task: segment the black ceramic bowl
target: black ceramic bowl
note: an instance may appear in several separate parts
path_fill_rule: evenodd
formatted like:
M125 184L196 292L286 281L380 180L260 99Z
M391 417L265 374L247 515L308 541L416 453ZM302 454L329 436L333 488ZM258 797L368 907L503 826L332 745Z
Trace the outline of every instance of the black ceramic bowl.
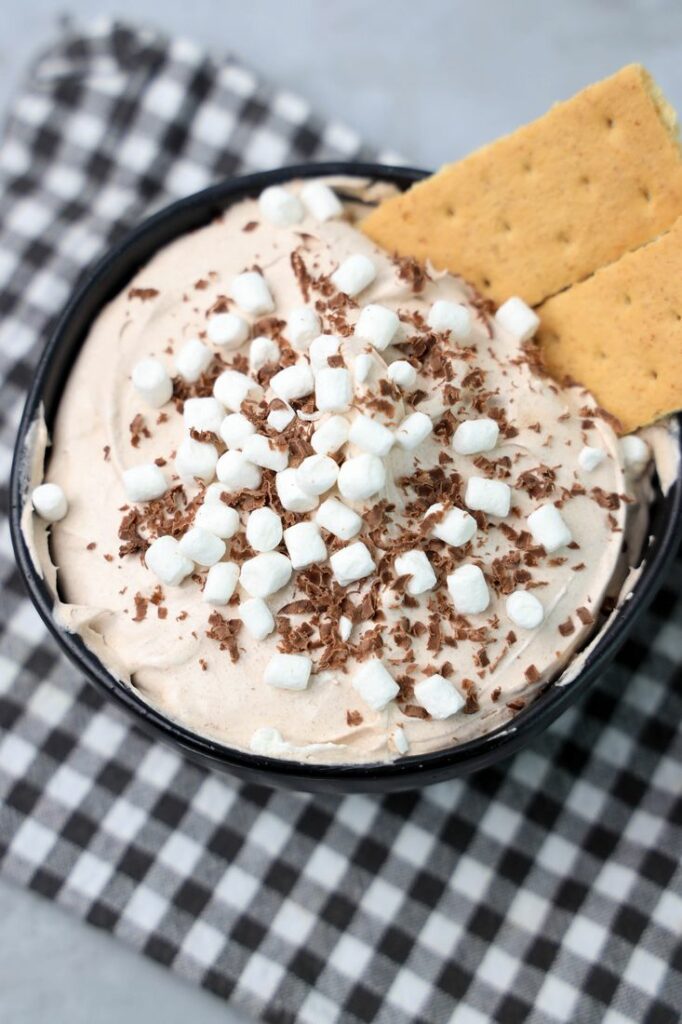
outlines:
M608 664L662 581L667 563L673 558L682 517L682 479L678 479L666 497L659 497L652 509L649 546L643 571L611 629L597 643L574 681L563 687L551 686L515 718L512 729L508 724L477 739L423 756L408 756L396 762L367 765L313 765L284 761L235 750L192 732L158 712L110 674L78 636L67 633L53 621L51 593L34 568L20 528L21 512L27 497L26 437L42 402L49 430L69 373L90 326L103 306L117 295L158 249L185 233L208 223L228 206L246 196L257 196L266 186L298 177L340 174L384 180L405 188L428 173L415 169L363 164L332 163L291 167L230 180L178 201L157 213L123 238L94 268L68 304L49 339L37 369L20 424L11 475L10 523L17 561L34 604L57 641L76 666L115 704L126 709L135 721L148 732L210 768L235 775L247 781L277 787L324 792L387 792L420 787L480 769L514 754L587 691Z

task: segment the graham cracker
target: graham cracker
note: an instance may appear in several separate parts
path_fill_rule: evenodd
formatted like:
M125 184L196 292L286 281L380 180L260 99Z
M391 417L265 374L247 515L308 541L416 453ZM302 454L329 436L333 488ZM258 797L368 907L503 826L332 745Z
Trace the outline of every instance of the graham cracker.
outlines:
M662 233L682 214L682 154L677 138L676 115L644 68L634 63L550 109L546 115L443 169L403 194L385 201L362 222L363 231L381 247L461 275L498 304L516 294L533 306Z
M648 424L682 407L682 216L670 230L657 239L596 272L591 278L546 301L538 311L541 321L538 337L547 369L559 382L567 377L587 387L603 408L618 418L625 433Z

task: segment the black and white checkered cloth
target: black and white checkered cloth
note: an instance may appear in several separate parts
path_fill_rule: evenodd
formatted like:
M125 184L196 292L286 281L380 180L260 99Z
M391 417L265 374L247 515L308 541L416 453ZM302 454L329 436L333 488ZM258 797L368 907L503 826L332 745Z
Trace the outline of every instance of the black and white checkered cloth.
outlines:
M6 876L53 900L192 980L274 1024L391 1024L603 1022L607 1024L676 1024L682 1007L682 692L679 664L682 647L682 606L676 585L664 589L613 667L585 700L514 760L469 779L389 798L325 798L277 793L210 775L146 738L113 709L65 662L23 593L3 520L0 544L2 592L0 676L0 864ZM5 482L16 427L31 372L51 324L86 265L149 209L233 173L311 158L371 156L351 130L320 122L300 97L266 88L237 61L211 61L194 46L108 23L67 34L35 64L11 112L0 152L0 377L0 458Z

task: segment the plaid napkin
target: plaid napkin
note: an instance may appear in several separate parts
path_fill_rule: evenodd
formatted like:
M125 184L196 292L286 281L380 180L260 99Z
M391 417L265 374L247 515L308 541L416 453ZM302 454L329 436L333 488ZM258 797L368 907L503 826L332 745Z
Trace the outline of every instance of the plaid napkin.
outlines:
M0 537L2 592L0 666L0 865L6 876L33 889L197 983L274 1024L501 1022L677 1022L682 1004L682 874L682 747L679 657L682 646L682 604L675 589L665 588L614 666L581 706L570 711L524 754L469 779L385 799L281 794L210 775L144 737L65 662L23 594L3 521ZM0 373L5 382L0 410L0 459L6 472L23 397L49 326L88 263L151 208L232 173L308 158L372 156L349 129L316 120L302 98L266 87L236 60L212 61L192 45L109 23L67 33L37 61L13 107L0 151Z

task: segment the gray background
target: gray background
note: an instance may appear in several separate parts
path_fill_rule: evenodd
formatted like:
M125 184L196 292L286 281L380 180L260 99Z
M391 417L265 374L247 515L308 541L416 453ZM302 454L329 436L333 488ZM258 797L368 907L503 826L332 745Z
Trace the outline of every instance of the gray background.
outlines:
M16 0L5 5L0 44L0 108L5 110L34 51L52 38L60 17L88 18L104 13L163 25L165 31L191 37L216 52L233 51L258 71L266 67L270 78L315 100L319 113L344 120L380 148L396 150L418 165L431 166L453 158L543 112L550 103L636 59L648 65L676 107L682 107L682 5L676 0L445 0L249 0L120 0L110 7L95 0ZM147 1024L150 1017L167 1023L236 1024L244 1020L209 995L190 988L170 974L31 895L0 884L0 1020L18 1024Z

